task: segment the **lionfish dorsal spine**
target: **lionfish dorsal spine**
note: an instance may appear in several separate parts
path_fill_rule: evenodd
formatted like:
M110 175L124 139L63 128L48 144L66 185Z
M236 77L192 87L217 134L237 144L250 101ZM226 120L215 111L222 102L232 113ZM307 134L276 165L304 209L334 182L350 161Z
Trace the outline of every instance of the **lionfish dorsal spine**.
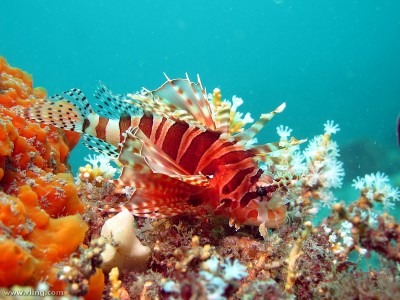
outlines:
M228 133L229 133L230 129L231 119L231 104L228 102L221 102L219 106L215 107L215 121L217 130L221 132Z
M184 111L192 117L196 121L200 123L205 127L214 130L216 129L215 122L212 113L210 104L208 100L206 92L203 88L199 76L198 79L198 83L192 83L186 73L186 79L169 79L166 75L167 81L162 86L155 90L151 91L151 95L167 105L173 111L180 110ZM190 122L188 117L188 122Z
M262 114L259 119L259 120L254 123L247 129L235 135L234 136L240 145L244 145L248 143L275 115L282 112L286 106L286 105L287 104L283 103L270 113Z

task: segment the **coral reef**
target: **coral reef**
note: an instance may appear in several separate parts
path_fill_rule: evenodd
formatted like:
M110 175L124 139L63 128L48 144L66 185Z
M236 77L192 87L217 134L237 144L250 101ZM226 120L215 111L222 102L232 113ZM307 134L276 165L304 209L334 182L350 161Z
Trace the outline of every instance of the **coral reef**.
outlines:
M89 293L90 297L96 299L101 297L104 286L104 275L99 268L101 265L103 260L101 255L105 248L106 244L103 239L99 238L100 239L95 239L90 242L89 248L85 249L79 249L79 254L77 253L70 259L69 263L60 270L58 274L59 278L67 283L66 289L71 296L83 296ZM99 288L93 289L93 285L98 285Z
M79 137L75 134L65 135L62 131L55 128L42 126L29 122L20 116L21 109L42 100L46 94L42 88L32 88L32 78L23 71L9 66L4 58L0 58L0 248L0 287L19 285L35 287L41 282L47 282L50 290L63 291L65 286L64 282L57 278L57 272L63 262L82 244L88 227L81 215L84 207L79 198L73 177L68 170L67 160L70 149L75 145Z
M112 209L125 202L135 190L127 187L122 194L113 192L118 167L104 155L87 157L88 164L80 168L75 181L69 172L67 162L69 152L79 138L74 134L28 122L20 117L22 108L41 101L46 95L43 89L32 89L32 79L23 72L8 66L4 59L0 59L0 281L1 293L28 289L63 291L67 295L91 299L219 299L400 299L400 223L391 213L399 205L400 191L391 185L388 177L380 172L365 175L354 179L353 186L360 194L354 201L335 199L335 189L341 188L344 176L344 166L340 159L339 147L333 138L339 131L339 126L332 121L325 123L322 134L313 138L303 146L283 147L291 144L291 129L282 125L277 128L281 149L262 159L261 166L264 172L275 179L269 188L275 192L287 213L286 223L261 233L254 226L231 226L225 219L212 215L184 215L156 220L131 216L126 210L121 212ZM213 107L233 106L229 122L229 133L241 132L252 116L238 112L242 99L233 96L232 101L223 100L220 89L216 89L208 97ZM326 217L317 215L323 209L328 212Z

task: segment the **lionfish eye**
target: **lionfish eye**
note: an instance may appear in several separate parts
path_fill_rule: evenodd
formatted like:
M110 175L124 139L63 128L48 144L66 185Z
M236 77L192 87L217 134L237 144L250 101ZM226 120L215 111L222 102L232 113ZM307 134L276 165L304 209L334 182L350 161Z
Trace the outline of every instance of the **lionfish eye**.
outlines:
M256 188L256 192L257 196L261 197L265 197L267 194L267 188L264 186L257 186Z

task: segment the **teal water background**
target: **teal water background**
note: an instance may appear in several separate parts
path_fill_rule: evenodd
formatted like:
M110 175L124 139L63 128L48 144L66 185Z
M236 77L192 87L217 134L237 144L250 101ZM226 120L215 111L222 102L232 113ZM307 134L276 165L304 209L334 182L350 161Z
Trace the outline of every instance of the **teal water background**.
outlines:
M134 92L142 88L155 89L165 81L163 71L171 78L184 77L186 71L193 80L200 74L203 84L210 93L214 87L220 87L224 97L241 96L245 102L241 111L250 111L255 119L263 112L268 112L284 101L288 104L285 112L274 119L258 138L261 142L277 140L275 127L283 123L294 129L293 134L298 138L310 138L322 132L325 120L333 120L340 124L341 130L335 139L345 150L346 170L369 172L382 168L390 173L400 169L399 149L396 144L395 123L400 110L400 0L361 1L341 0L275 0L235 1L231 0L209 1L65 1L22 0L18 1L2 1L0 23L0 52L10 64L33 74L34 86L44 86L50 95L78 86L91 98L99 79L117 93ZM76 168L80 163L85 148L79 147L74 152L72 162ZM370 159L361 158L367 146L373 150L367 151Z

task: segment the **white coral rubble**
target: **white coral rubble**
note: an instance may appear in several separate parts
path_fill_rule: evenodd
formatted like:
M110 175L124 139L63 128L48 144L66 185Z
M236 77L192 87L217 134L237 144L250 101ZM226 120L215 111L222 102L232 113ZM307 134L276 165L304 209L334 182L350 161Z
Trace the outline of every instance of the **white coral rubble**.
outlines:
M128 270L141 271L145 268L151 252L149 247L142 245L136 236L134 229L134 218L130 212L126 210L124 210L105 222L101 231L101 235L107 242L105 250L102 254L103 261L102 270L108 271L115 267L121 270Z

